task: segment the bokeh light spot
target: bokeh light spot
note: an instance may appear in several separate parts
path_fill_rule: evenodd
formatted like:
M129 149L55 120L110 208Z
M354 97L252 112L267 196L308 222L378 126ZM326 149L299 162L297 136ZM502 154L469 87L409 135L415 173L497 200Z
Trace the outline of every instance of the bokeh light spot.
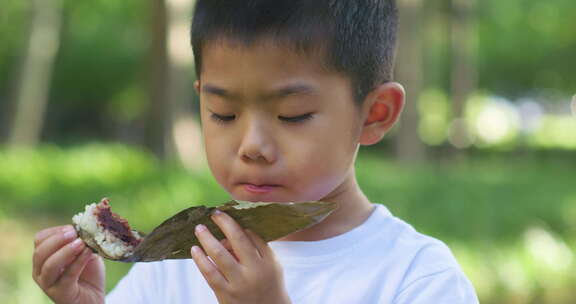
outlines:
M458 118L453 120L448 131L448 139L450 143L455 147L459 149L463 149L468 148L474 143L475 139L468 126L467 121L463 118Z
M561 271L566 269L570 269L573 259L573 254L567 244L563 240L552 233L552 232L541 227L531 227L526 231L524 240L527 249L531 254L536 263L536 265L549 271Z
M508 103L500 102L490 102L492 103L487 103L478 116L475 127L480 138L485 142L489 144L497 144L502 142L511 136L512 136L518 131L519 121L517 110L513 106Z

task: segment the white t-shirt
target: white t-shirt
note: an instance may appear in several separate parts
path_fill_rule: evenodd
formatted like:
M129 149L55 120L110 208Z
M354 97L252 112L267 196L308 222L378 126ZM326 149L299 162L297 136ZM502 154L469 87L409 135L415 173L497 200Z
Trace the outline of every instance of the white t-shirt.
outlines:
M458 304L479 303L473 287L462 271L449 248L440 241L417 232L407 223L393 216L384 205L375 204L375 209L364 223L350 231L332 238L310 242L295 242L275 241L269 243L282 267L287 291L293 304L314 304L329 303L333 304L372 303L429 303ZM214 304L218 303L213 292L197 268L193 260L189 259L135 264L128 273L107 296L107 303L127 304L132 303L169 303Z

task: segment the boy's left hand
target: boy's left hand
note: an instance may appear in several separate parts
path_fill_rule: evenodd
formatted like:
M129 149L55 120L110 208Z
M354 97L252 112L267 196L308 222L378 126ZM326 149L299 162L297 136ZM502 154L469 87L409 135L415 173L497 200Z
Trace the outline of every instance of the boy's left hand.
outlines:
M195 233L202 246L212 261L206 255L202 249L196 246L191 249L191 254L197 266L208 283L215 293L220 304L262 303L271 304L278 304L291 303L284 285L282 269L280 265L275 259L274 253L268 245L257 235L253 231L243 229L228 215L222 212L217 212L212 215L212 219L219 227L226 236L226 240L219 241L202 225L196 226Z

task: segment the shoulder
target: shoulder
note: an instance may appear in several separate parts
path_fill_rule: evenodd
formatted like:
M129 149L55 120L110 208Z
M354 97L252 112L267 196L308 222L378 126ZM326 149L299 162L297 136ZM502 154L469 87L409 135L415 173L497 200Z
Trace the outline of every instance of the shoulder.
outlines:
M387 216L382 218L380 226L373 234L372 251L378 253L382 259L391 261L387 267L395 267L396 298L395 303L428 303L417 301L417 299L442 299L447 303L477 303L477 299L472 285L465 275L449 247L440 240L419 232L406 222L387 212Z
M419 232L411 225L403 220L392 215L383 205L379 205L377 210L383 214L379 219L380 222L372 232L370 238L374 240L371 243L377 247L379 251L399 257L403 257L403 260L409 260L411 265L423 263L432 271L437 268L457 267L458 264L451 250L443 241Z

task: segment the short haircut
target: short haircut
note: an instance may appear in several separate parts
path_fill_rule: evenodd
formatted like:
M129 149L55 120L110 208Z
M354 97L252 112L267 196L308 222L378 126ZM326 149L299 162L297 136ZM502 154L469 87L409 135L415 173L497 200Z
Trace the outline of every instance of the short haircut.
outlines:
M398 22L398 14L395 0L197 0L192 23L192 44L196 66L197 77L200 79L202 68L202 52L205 45L220 38L231 39L248 46L262 38L272 38L273 42L283 43L306 55L321 55L321 62L325 67L348 77L351 83L355 100L359 105L371 91L379 85L392 80Z

